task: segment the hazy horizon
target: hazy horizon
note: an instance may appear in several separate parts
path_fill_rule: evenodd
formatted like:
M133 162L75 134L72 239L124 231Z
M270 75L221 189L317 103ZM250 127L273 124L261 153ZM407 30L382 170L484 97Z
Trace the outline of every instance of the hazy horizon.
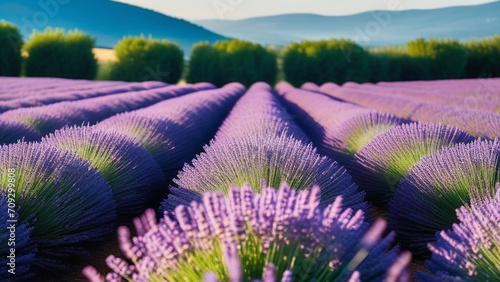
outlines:
M336 2L324 0L310 0L306 3L301 1L277 0L270 2L263 0L219 0L185 0L181 1L167 0L113 0L115 1L129 4L153 10L171 16L188 20L219 19L230 19L235 20L256 17L295 13L310 13L322 15L333 16L350 15L375 10L393 10L432 9L456 6L478 5L497 1L488 0L446 0L442 1L420 0L372 0L368 1L364 0L352 0L348 3L344 2Z

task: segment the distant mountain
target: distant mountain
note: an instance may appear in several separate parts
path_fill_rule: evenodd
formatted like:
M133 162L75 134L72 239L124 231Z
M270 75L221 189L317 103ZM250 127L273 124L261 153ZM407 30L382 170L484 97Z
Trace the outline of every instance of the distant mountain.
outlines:
M252 18L241 20L200 20L195 22L213 31L226 36L244 39L263 44L283 45L293 41L326 39L333 38L350 38L366 46L395 45L400 45L418 37L453 37L462 40L478 37L490 36L500 32L500 1L474 6L461 6L429 10L408 10L395 13L390 11L375 11L346 16L324 16L312 14L290 14Z
M193 44L202 41L208 41L213 42L224 38L224 37L189 22L149 10L130 5L107 0L60 0L52 1L18 0L8 1L2 0L0 4L0 18L19 26L25 39L29 37L33 29L44 30L46 26L68 29L77 28L95 37L97 47L111 48L125 36L131 35L136 36L143 34L147 36L152 35L153 38L166 39L179 43L188 56ZM42 3L51 3L46 6Z

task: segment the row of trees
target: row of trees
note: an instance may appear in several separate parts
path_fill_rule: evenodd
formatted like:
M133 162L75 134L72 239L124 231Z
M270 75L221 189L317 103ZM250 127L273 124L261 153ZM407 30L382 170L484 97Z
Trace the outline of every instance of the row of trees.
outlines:
M365 82L465 78L490 77L500 77L500 35L482 40L460 43L456 40L432 39L428 40L420 39L408 42L406 46L366 49L351 40L305 41L288 45L281 51L241 40L222 41L214 44L200 43L194 46L187 66L184 65L184 54L178 45L165 40L161 41L142 37L126 37L115 46L117 61L112 64L109 79L114 80L135 81L158 80L176 84L184 76L187 82L210 82L218 86L237 80L247 86L257 81L274 83L279 72L278 62L281 62L283 72L287 81L298 87L305 82L313 82L319 84L330 81L341 84L347 81ZM46 76L72 78L93 79L97 73L98 64L92 51L96 40L78 31L65 32L61 30L48 29L43 33L36 33L24 44L17 28L5 22L0 22L0 76L19 76L21 71L21 53L26 52L25 76Z
M283 67L287 80L297 86L309 81L319 84L329 81L343 83L347 81L365 82L446 79L489 77L500 77L500 35L485 39L460 43L456 40L448 39L434 39L426 40L421 38L408 42L406 46L400 47L389 47L370 49L365 49L350 40L306 41L299 43L294 43L286 47L283 56L284 63Z

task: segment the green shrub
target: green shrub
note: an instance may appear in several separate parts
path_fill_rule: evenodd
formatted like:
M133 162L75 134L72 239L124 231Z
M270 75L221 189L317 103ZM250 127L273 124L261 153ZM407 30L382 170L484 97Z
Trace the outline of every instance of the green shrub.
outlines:
M306 82L313 82L317 84L321 84L327 82L334 82L340 84L347 81L364 82L368 81L369 73L369 59L368 52L353 41L341 39L342 40L316 41L304 41L300 43L293 43L285 48L283 59L283 67L287 81L295 86L299 86Z
M164 40L160 41L142 37L127 37L120 41L115 47L115 55L118 61L111 66L110 77L112 80L135 81L148 81L152 80L161 81L168 83L177 83L180 79L182 75L184 62L184 56L183 52L177 44Z
M500 36L496 35L496 36L477 41L466 42L464 46L468 53L468 57L465 75L467 78L490 77L500 77Z
M24 46L24 50L28 53L28 57L26 61L26 76L47 77L58 77L76 79L93 79L97 71L97 61L92 50L94 48L95 40L89 36L77 30L69 31L66 35L64 30L47 28L43 33L39 33L35 32Z
M4 21L0 21L0 76L20 76L22 58L21 57L22 36L21 36L17 27L11 24Z
M428 79L447 79L460 78L464 76L467 62L467 51L458 41L450 39L431 39L427 41L422 38L420 38L407 43L408 52L410 56L419 59L419 68L428 70Z
M201 43L194 45L189 64L189 69L187 77L187 81L191 83L199 82L203 81L212 83L219 86L232 82L239 82L248 87L255 82L262 81L270 84L274 84L276 80L277 70L277 56L273 50L267 49L260 45L249 42L238 40L233 40L229 41L220 41L211 46L207 43Z
M411 57L408 53L406 47L391 46L369 49L370 54L369 81L371 82L386 81L400 81L421 80L429 78L428 68L421 61L426 59Z
M219 54L212 47L208 42L202 42L194 45L188 65L188 70L186 78L187 82L191 83L202 82L210 82L216 85L222 85L223 76L220 72L221 67Z

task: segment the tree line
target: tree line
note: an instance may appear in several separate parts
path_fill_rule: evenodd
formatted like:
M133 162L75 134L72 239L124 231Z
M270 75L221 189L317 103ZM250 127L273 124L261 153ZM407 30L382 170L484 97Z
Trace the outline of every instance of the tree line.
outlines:
M158 80L170 83L176 83L183 78L190 83L205 81L220 86L230 82L237 81L248 86L257 81L262 81L273 84L281 77L297 87L308 81L320 84L326 82L334 82L340 84L349 81L361 83L367 82L447 79L490 77L500 77L500 36L496 35L490 38L461 42L454 39L433 38L428 40L421 38L409 42L404 46L365 48L350 40L338 39L292 43L280 49L269 47L237 39L217 42L213 44L204 42L194 45L189 60L185 61L185 55L178 44L165 40L159 40L143 37L125 37L115 46L114 50L117 61L112 63L108 79L112 80L135 81ZM95 45L95 39L77 30L67 32L59 29L47 29L43 32L35 32L28 41L24 42L16 26L5 22L0 22L0 76L17 76L58 77L78 79L94 79L98 69L98 62L92 51Z

